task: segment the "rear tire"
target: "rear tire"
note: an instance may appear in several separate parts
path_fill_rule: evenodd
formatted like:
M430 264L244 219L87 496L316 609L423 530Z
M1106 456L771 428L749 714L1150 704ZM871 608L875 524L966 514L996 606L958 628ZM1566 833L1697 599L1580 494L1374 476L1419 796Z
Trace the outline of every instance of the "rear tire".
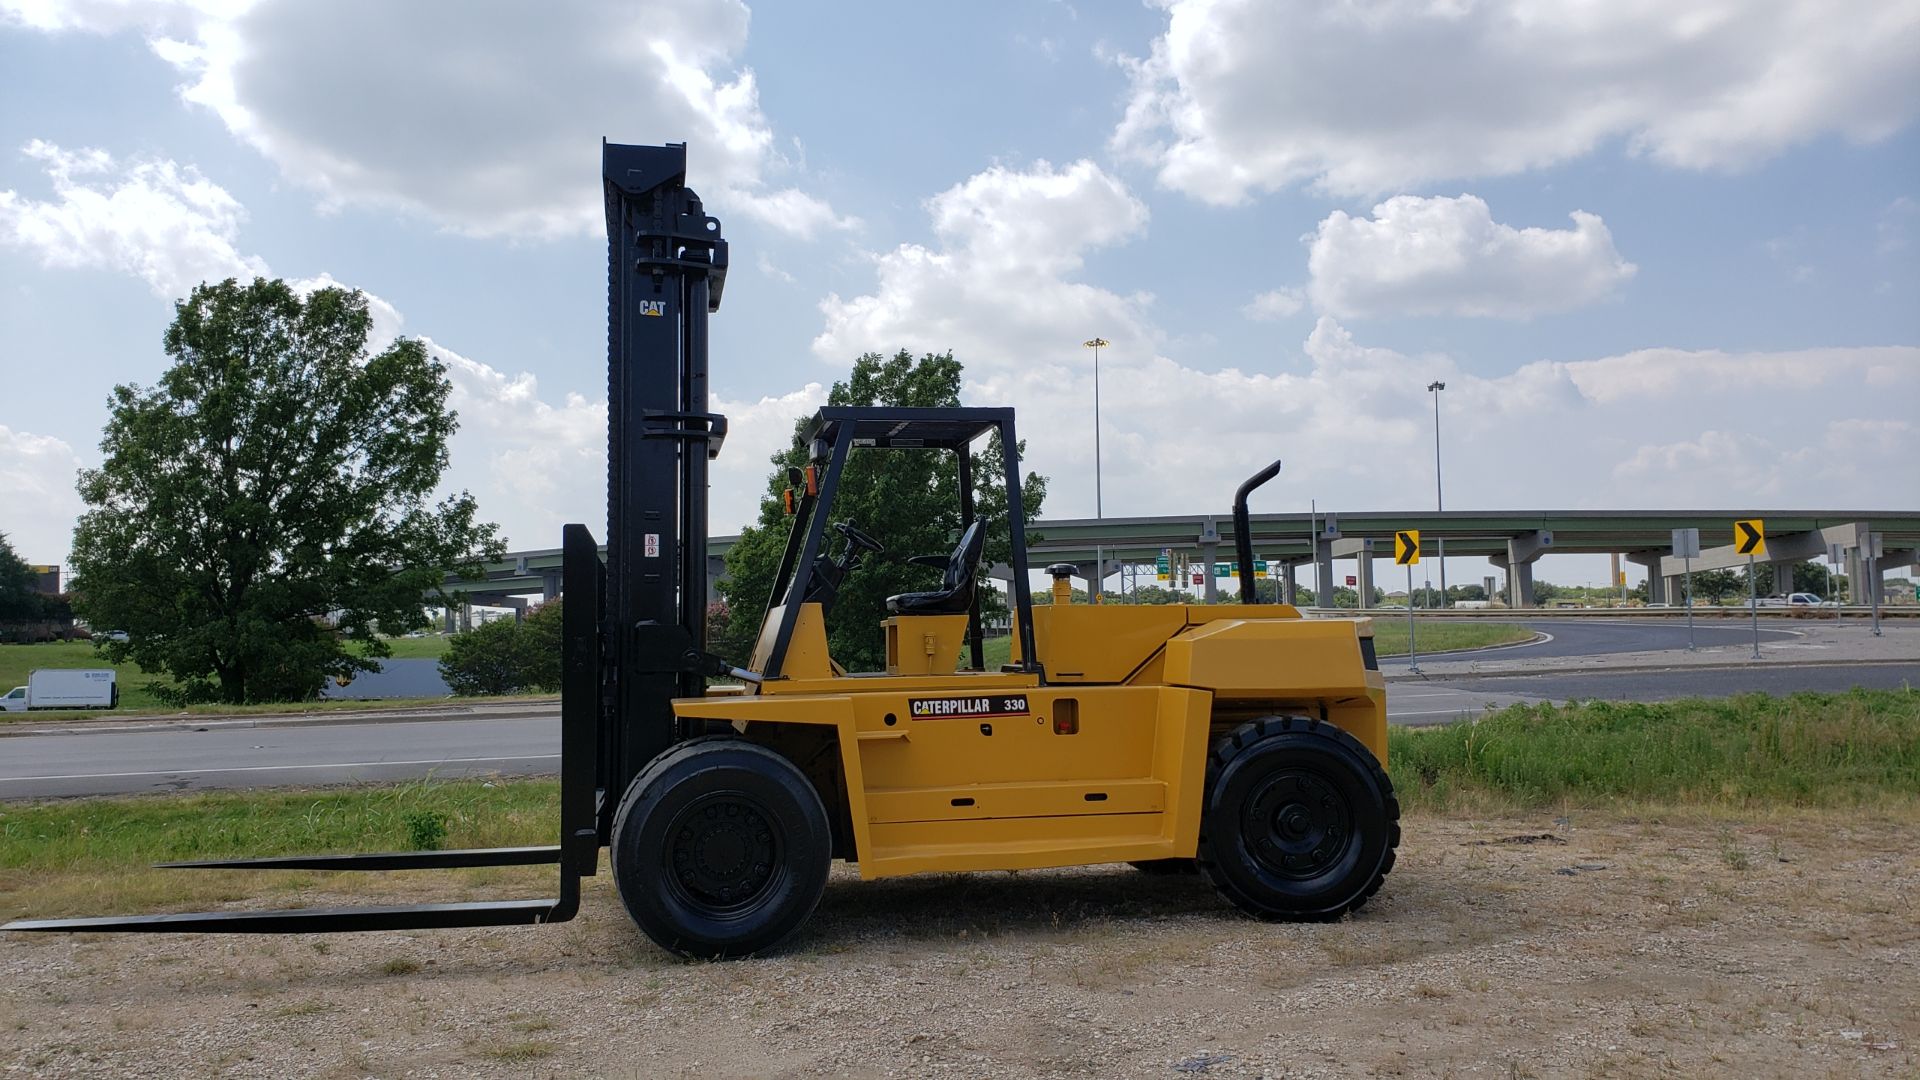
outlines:
M830 866L831 836L825 809L814 787L794 765L769 749L731 736L710 736L686 741L661 754L634 779L616 812L609 854L615 885L632 919L653 940L666 949L694 958L740 957L770 948L798 928L814 911L823 893Z
M1360 907L1379 889L1393 866L1400 837L1398 804L1390 780L1372 753L1348 733L1318 720L1296 717L1268 717L1245 724L1217 743L1210 758L1197 861L1224 897L1256 918L1303 921L1333 920Z

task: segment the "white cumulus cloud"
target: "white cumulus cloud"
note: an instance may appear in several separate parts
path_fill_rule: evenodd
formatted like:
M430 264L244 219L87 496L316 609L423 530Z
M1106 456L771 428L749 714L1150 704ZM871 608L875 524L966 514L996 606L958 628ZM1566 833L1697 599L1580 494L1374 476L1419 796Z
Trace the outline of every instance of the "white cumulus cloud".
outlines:
M42 163L52 186L52 199L38 200L11 190L0 192L0 242L29 251L50 269L100 268L128 273L143 279L159 297L182 297L198 282L265 273L265 264L256 257L242 255L235 245L246 211L226 190L194 169L169 160L144 159L122 162L97 148L71 151L37 139L25 145L24 154Z
M1305 296L1300 288L1284 287L1261 293L1243 308L1243 313L1249 318L1259 321L1272 321L1292 316L1302 310L1305 304Z
M1708 0L1680 5L1650 0L1565 4L1510 0L1375 0L1334 4L1305 0L1162 0L1169 21L1146 57L1123 60L1133 83L1126 112L1112 139L1116 150L1156 167L1161 184L1211 202L1234 203L1254 193L1305 183L1334 194L1368 196L1447 179L1501 176L1577 158L1611 142L1670 166L1691 169L1741 167L1830 132L1863 142L1883 138L1912 120L1920 108L1913 57L1920 54L1920 5L1879 0Z
M28 28L108 33L136 29L186 78L181 97L216 113L231 133L272 160L292 183L314 190L326 205L371 205L415 214L459 232L480 236L546 236L594 232L603 216L595 149L601 136L624 142L685 141L709 214L744 214L801 237L854 224L821 199L779 179L798 168L781 150L761 106L754 72L736 63L748 40L749 12L741 0L601 0L576 4L339 2L142 2L6 0L9 19Z
M1620 255L1604 222L1596 215L1574 210L1571 229L1516 228L1495 221L1486 202L1466 194L1456 198L1399 196L1375 205L1370 218L1357 218L1337 210L1324 219L1310 238L1310 294L1318 310L1343 317L1414 314L1439 314L1522 318L1584 306L1606 297L1635 274L1636 267Z
M1848 470L1837 473L1779 426L1781 392L1791 386L1793 409L1857 441L1911 438L1893 401L1920 400L1920 347L1818 348L1781 352L1651 349L1598 358L1549 358L1491 372L1442 354L1409 354L1369 344L1325 314L1302 341L1303 370L1214 369L1183 359L1154 319L1150 297L1125 295L1078 280L1088 250L1136 237L1147 216L1121 184L1093 165L988 169L929 201L937 246L905 245L875 257L876 285L862 296L828 298L815 354L838 366L864 351L953 349L966 366L969 402L1018 406L1030 466L1053 478L1048 516L1092 516L1095 474L1091 362L1079 342L1098 333L1113 343L1102 355L1100 465L1108 513L1146 514L1225 510L1239 480L1277 457L1287 463L1280 479L1260 494L1264 506L1360 510L1429 505L1432 495L1432 380L1444 381L1448 505L1489 509L1884 504L1913 454L1851 455ZM1413 231L1390 209L1337 230L1343 292L1370 306L1393 302L1502 315L1547 310L1603 295L1630 272L1596 218L1565 230L1519 230L1495 223L1479 200L1463 198L1401 204L1444 219L1432 243L1445 257L1412 259ZM1388 251L1415 264L1407 283L1368 279L1355 267ZM1284 313L1295 299L1283 292L1251 307ZM1754 468L1722 466L1741 449L1753 451ZM1037 266L1009 255L1020 250L1046 253ZM1546 290L1525 276L1553 278Z
M83 508L75 487L81 463L71 444L57 437L21 430L0 423L0 506L5 508L0 520L0 532L5 532L16 553L28 563L61 563L69 550L72 528Z

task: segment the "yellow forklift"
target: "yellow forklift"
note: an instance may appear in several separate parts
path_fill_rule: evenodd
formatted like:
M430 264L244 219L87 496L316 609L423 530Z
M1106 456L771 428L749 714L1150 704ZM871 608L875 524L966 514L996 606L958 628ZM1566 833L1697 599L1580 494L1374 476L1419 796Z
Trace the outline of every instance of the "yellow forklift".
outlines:
M861 877L1129 863L1151 872L1201 871L1232 904L1261 919L1334 919L1359 907L1382 886L1399 842L1398 805L1386 772L1385 690L1367 620L1304 619L1288 604L1072 605L1070 564L1049 565L1053 604L1033 604L1024 523L1017 512L999 524L1010 543L1011 663L984 671L979 617L985 528L974 507L972 448L998 435L1010 508L1022 506L1014 411L1006 408L822 408L811 420L809 465L790 471L791 529L753 655L742 665L705 652L707 468L727 429L707 405L707 315L718 308L727 264L727 243L684 180L684 146L606 146L602 149L609 239L609 535L605 562L585 525L564 528L564 674L559 844L519 848L224 860L175 865L200 868L400 869L549 863L560 867L559 896L550 899L21 921L4 930L272 933L563 922L578 911L580 877L598 872L600 847L629 915L660 946L693 957L743 956L771 948L803 924L821 900L833 859L856 863ZM941 587L887 599L885 671L848 673L830 656L825 620L840 584L883 546L853 521L833 520L835 497L852 453L956 454L960 532L952 552L910 559L942 570ZM1280 471L1277 461L1240 486L1232 506L1243 598L1255 599L1247 497Z

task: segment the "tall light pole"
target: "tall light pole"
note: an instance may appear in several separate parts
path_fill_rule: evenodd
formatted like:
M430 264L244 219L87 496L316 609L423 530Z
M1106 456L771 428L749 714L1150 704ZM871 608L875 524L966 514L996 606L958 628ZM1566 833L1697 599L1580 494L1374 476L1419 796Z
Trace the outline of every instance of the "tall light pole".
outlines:
M1444 382L1434 381L1426 388L1433 394L1435 417L1436 507L1436 511L1444 511L1441 477L1440 400L1440 392L1446 388ZM1440 593L1440 608L1448 606L1445 570L1444 537L1436 537L1436 556L1439 563Z
M1099 336L1083 342L1083 346L1094 350L1094 386L1096 473L1096 520L1103 519L1103 508L1101 478L1099 350L1111 344ZM1105 571L1102 547L1096 538L1096 562L1095 571L1096 579L1092 583L1089 600L1093 603L1101 603Z

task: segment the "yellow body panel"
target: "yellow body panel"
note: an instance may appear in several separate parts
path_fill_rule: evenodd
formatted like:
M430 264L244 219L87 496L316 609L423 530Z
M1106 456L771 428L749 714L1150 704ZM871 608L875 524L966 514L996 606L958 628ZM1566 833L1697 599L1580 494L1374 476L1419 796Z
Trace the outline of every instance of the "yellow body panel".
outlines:
M758 724L793 724L832 728L837 739L853 837L863 877L970 869L1007 869L1191 856L1196 846L1212 696L1202 692L1170 687L1045 687L984 696L1022 699L1024 713L914 718L914 700L982 699L982 695L954 691L978 686L979 679L908 680L879 676L838 679L838 694L785 694L677 700L674 709L682 717L730 721L751 739ZM1055 730L1064 702L1076 722L1071 735ZM900 684L940 682L943 691Z
M818 602L801 605L782 667L783 675L794 678L831 678L836 674L830 658L822 610ZM770 655L779 624L785 610L785 605L775 605L768 610L749 667L752 671L764 671Z
M918 616L887 619L890 673L846 676L831 662L818 604L800 611L781 678L739 691L674 702L682 718L727 721L743 734L799 759L838 765L838 775L814 776L823 791L843 785L851 852L866 879L922 872L1028 868L1192 856L1197 846L1207 754L1216 735L1247 718L1276 713L1321 716L1353 734L1385 761L1385 684L1379 672L1363 667L1359 638L1372 635L1367 620L1305 620L1289 605L1066 605L1034 609L1035 646L1046 667L1047 686L1034 674L953 672L965 627L965 616ZM756 669L770 649L772 630L765 629L755 654ZM767 627L777 626L779 608L768 613Z
M888 674L899 675L951 673L955 670L969 619L966 614L894 616L883 621Z

